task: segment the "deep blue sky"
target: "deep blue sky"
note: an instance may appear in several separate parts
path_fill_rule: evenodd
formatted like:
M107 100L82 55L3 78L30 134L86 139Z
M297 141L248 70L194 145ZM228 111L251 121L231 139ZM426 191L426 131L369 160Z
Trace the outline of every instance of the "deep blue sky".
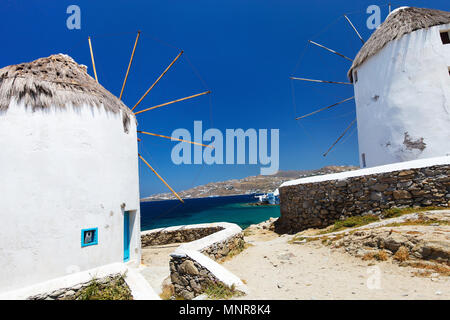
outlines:
M361 43L342 16L346 12L366 40L372 32L366 26L366 8L372 4L380 5L383 21L388 12L386 1L372 0L321 0L317 1L241 0L213 1L209 0L121 1L64 1L20 1L2 0L0 26L2 34L1 66L20 63L56 53L68 53L79 63L85 64L92 75L87 37L92 35L99 82L113 93L119 95L137 29L143 31L124 95L124 102L131 107L182 48L186 53L141 104L142 108L210 89L214 94L138 115L139 129L167 135L177 128L188 128L192 133L194 120L203 120L204 130L211 127L222 129L280 128L280 170L314 169L327 165L358 165L357 136L355 130L325 158L321 156L353 119L355 107L351 102L298 123L293 118L354 95L352 87L343 85L302 83L289 80L290 74L313 78L345 81L350 62L316 47L308 46L304 49L308 39L315 40L353 58L361 47ZM143 155L177 191L205 183L259 174L259 165L173 165L170 158L171 149L175 143L164 139L144 136L140 148ZM145 167L141 165L141 196L167 191L164 185ZM405 5L449 10L449 0L418 0L414 1L392 1L393 8ZM66 26L66 9L71 3L81 7L81 30L69 30Z

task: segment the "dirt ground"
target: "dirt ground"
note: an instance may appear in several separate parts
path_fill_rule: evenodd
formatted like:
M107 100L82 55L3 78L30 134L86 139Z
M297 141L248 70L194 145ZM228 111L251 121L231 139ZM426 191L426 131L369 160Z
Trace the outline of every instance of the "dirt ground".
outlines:
M336 248L322 244L321 241L292 241L293 235L279 235L271 231L270 227L275 219L271 220L244 230L245 239L250 245L240 254L226 261L222 265L243 280L248 286L249 294L235 299L252 299L256 300L277 299L295 300L328 299L450 299L450 277L433 272L425 277L416 275L419 269L407 266L403 267L393 262L392 257L386 261L371 260L365 261L356 255L346 252L345 247ZM161 293L161 285L169 276L169 256L180 244L167 245L143 248L141 272L157 293ZM420 226L412 226L407 228L421 228L420 232L406 232L410 235L414 234L422 241L435 242L439 240L440 248L448 246L449 235L448 228L439 225L426 227ZM373 230L369 225L364 228L375 231L384 229L386 222L372 224ZM450 211L437 213L439 220L445 220ZM317 234L318 230L309 230L302 232L302 236ZM428 228L432 238L427 239L424 228ZM442 233L438 240L434 234L436 232ZM411 219L406 216L402 220ZM433 217L433 213L427 215Z
M270 299L414 299L449 299L450 277L435 275L427 278L414 276L413 272L418 270L410 267L401 267L389 261L365 261L335 249L322 245L320 241L301 244L291 244L287 243L293 236L279 236L267 230L262 230L246 237L246 241L254 245L232 259L224 263L224 267L243 279L249 288L249 295L236 299L255 299L259 300Z
M180 244L170 244L168 245L154 246L142 248L142 255L140 272L149 283L156 293L159 294L162 292L162 285L164 280L170 276L170 270L169 266L170 256L169 256Z

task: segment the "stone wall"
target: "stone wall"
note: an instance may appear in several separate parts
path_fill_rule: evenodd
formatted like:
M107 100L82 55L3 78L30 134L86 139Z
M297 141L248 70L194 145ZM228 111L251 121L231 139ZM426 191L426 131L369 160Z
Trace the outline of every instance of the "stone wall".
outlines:
M199 263L188 257L178 257L176 258L171 258L170 263L170 276L174 291L176 296L180 296L186 299L190 300L202 293L209 282L217 282L218 280L209 270L201 266Z
M78 297L82 290L92 284L92 280L88 280L90 281L83 282L71 287L63 288L50 292L36 295L28 297L27 300L77 300ZM113 283L119 282L121 286L125 287L129 290L127 283L123 279L123 275L119 274L116 274L94 280L102 287L105 287Z
M208 226L210 227L188 228L184 227L159 229L141 233L141 241L142 247L157 245L163 245L173 243L180 243L191 242L205 237L218 231L223 230L223 227L217 226Z
M199 262L192 259L188 256L181 256L171 255L170 266L171 280L174 287L175 294L186 299L192 299L196 296L200 295L204 290L205 286L210 282L220 282L212 272L200 264ZM243 233L239 233L231 237L219 242L214 243L200 251L203 254L215 261L225 258L230 252L239 252L243 250L245 242L244 240Z
M204 254L213 260L218 261L228 256L232 252L239 252L243 250L245 243L243 233L240 233L230 238L220 242L214 243L200 251L200 252Z
M369 214L381 215L382 211L394 207L431 206L449 207L450 203L450 165L446 164L420 168L349 177L342 180L333 180L284 186L280 187L280 204L281 216L275 224L276 231L280 233L295 233L308 228L321 228L329 226L337 220L351 216Z

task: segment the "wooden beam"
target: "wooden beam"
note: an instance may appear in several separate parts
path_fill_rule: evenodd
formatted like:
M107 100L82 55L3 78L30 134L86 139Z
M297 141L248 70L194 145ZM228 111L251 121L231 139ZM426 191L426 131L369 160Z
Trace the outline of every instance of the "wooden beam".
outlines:
M125 86L128 76L132 63L137 45L140 35L141 31L138 31L134 46L132 52L127 70L120 94L119 99L120 101L122 98L122 97Z
M140 154L138 154L139 158L147 165L160 180L165 184L178 199L183 203L184 203L183 199L170 187L167 183L153 168Z
M290 77L290 79L295 80L305 81L312 82L325 83L340 84L353 85L352 83L346 82L329 81L323 80L319 80L303 78L294 77Z
M359 38L362 42L364 44L365 42L359 33L356 28L350 20L345 14L344 16L351 26L356 33Z
M320 109L310 113L297 118L294 120L299 120L307 117L325 110L329 109L333 107L341 104L350 100L354 99L354 95L353 97L343 100L334 104Z
M341 135L332 145L327 151L327 153L326 151L323 155L325 158L327 155L333 148L342 138L345 134L351 127L356 121L356 117L345 130Z
M340 54L340 53L336 51L326 47L320 44L313 41L309 40L310 43L322 48L328 51L337 55L350 61L353 62L353 60L352 59L345 56L346 55Z
M146 96L160 80L167 72L180 57L183 53L185 51L181 51L169 65L157 79L145 93L135 105L131 110L133 111L142 101Z
M93 52L91 40L90 35L88 38L88 42L89 44L91 57L94 73L96 81L98 82L98 79L96 71L95 62Z
M208 91L182 98L168 102L158 105L142 110L134 113L135 115L148 111L165 106L175 103L190 99L203 95L211 93L211 91Z
M168 139L173 140L190 143L191 144L198 145L211 148L215 149L212 146L199 143L186 140L175 138L158 134L148 132L140 131L139 130L136 132L148 135L160 137Z

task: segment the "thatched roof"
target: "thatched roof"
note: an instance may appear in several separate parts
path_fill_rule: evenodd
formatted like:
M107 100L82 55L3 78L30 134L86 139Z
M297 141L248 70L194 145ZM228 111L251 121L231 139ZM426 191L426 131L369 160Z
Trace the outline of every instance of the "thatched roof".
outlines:
M368 59L379 52L387 44L391 41L399 39L404 35L417 30L450 23L450 12L432 9L409 7L405 7L394 10L371 36L361 49L354 60L353 64L348 73L348 76L351 82L353 82L352 70L364 63Z
M70 56L62 54L56 54L45 58L41 58L31 62L8 66L0 69L0 111L8 109L11 99L16 99L35 110L48 108L52 106L63 108L70 104L76 107L86 104L97 107L103 105L105 109L115 113L122 110L129 120L129 116L133 114L129 108L121 101L92 78L87 72L87 67L76 63Z

